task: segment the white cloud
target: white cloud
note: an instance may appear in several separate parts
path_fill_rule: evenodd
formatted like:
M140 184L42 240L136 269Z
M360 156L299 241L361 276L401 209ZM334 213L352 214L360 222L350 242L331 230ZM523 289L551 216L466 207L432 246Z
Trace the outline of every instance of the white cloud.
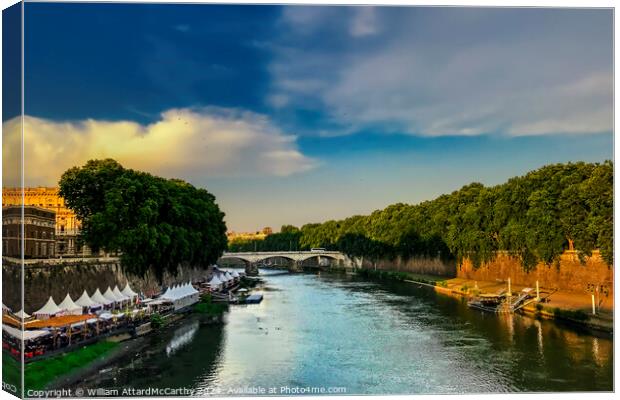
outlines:
M87 120L71 122L60 122L29 116L25 118L24 128L25 148L25 173L27 185L55 185L61 174L70 167L83 164L89 159L112 157L127 167L146 171L167 177L175 177L195 181L210 177L285 176L310 170L318 165L317 160L307 157L298 150L295 136L285 134L272 124L269 119L261 115L237 110L214 108L196 109L173 109L163 112L160 120L148 125L143 125L130 121L117 121ZM6 165L14 165L19 156L8 143L19 143L19 121L15 119L3 123L4 136L3 157ZM4 185L15 185L10 176L5 176Z
M472 9L384 8L347 7L331 8L329 13L304 17L303 9L296 9L293 21L289 12L282 15L290 28L272 48L274 59L270 69L273 79L273 90L280 95L289 94L287 106L318 108L328 115L327 121L334 126L335 134L361 130L390 131L425 136L498 134L514 135L583 134L612 131L613 74L612 67L612 17L607 10ZM371 36L369 43L361 43L359 37ZM312 45L326 40L330 45L320 46ZM301 31L296 21L304 21Z

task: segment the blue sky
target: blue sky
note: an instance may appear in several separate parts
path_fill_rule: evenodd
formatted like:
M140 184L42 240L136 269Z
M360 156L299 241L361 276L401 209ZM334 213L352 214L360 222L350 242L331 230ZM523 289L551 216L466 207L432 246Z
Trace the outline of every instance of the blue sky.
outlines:
M127 166L166 176L183 178L216 194L231 230L251 230L290 223L298 225L373 211L396 202L416 203L456 189L472 181L494 184L549 163L577 160L598 161L612 158L612 15L611 10L235 6L189 5L52 4L26 3L26 172L29 185L54 185L63 169L95 157L112 156ZM14 127L17 110L3 109L5 127Z

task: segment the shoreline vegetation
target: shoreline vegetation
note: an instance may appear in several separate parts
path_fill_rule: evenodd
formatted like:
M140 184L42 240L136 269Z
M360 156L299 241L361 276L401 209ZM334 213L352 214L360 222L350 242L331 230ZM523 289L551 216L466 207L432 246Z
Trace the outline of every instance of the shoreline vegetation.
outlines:
M229 252L306 250L317 248L340 251L351 257L363 258L369 261L403 259L415 257L438 257L460 263L467 257L475 267L493 259L498 252L506 252L520 260L524 269L529 270L541 262L549 265L558 263L561 255L567 250L577 250L581 261L598 249L606 265L613 266L613 161L599 163L578 162L548 165L511 179L502 184L488 187L476 182L464 186L458 190L418 204L397 203L367 215L356 215L345 219L306 224L299 228L289 225L282 226L280 232L268 235L263 239L233 239L229 244Z
M25 364L24 369L24 383L26 390L40 390L44 389L53 381L83 368L87 365L102 359L112 352L120 343L104 340L84 346L78 349L63 353L44 359ZM20 381L19 371L20 367L20 363L8 354L3 353L3 374L8 375L4 377L8 382L12 378L16 378L16 381Z
M199 320L201 324L216 324L224 322L224 315L229 309L228 304L213 302L210 295L203 295L198 303L194 304L189 312L164 316L153 314L147 328L142 331L142 336L118 335L118 337L112 337L43 359L30 362L25 364L25 390L40 390L52 388L60 388L68 384L79 381L83 377L95 369L105 367L124 354L137 348L143 344L143 336L147 334L161 331L184 319L186 315L193 316ZM20 382L19 361L3 350L2 358L4 379L8 382Z
M115 340L111 338L86 345L78 349L66 352L41 360L25 363L24 387L28 390L38 390L61 387L65 384L76 381L95 368L102 368L111 363L119 356L130 350L135 349L143 343L143 336L128 336ZM228 305L212 302L209 296L202 296L201 301L193 306L191 312L185 314L197 317L201 324L215 324L224 322L223 316L228 310ZM3 351L2 358L2 367L4 378L7 382L20 382L19 362L9 354ZM149 333L160 332L185 318L180 314L167 318L163 317L158 314L152 314Z

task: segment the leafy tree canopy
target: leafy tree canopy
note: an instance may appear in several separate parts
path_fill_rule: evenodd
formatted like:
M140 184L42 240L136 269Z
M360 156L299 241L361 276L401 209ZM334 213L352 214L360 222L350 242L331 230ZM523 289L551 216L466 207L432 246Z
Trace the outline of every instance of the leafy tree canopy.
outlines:
M315 247L339 250L353 256L363 256L371 259L419 256L436 256L460 259L468 257L477 265L494 257L497 251L507 251L521 259L527 269L538 262L555 263L572 242L581 256L588 255L595 249L600 249L602 257L611 266L613 262L613 165L610 160L603 163L572 163L548 165L523 176L513 178L501 185L486 187L479 183L469 184L454 192L416 205L395 204L366 216L355 216L338 221L329 221L304 225L299 230L283 226L281 233L270 235L262 241L231 242L231 251L260 249L264 251L296 249L305 250Z
M182 180L161 178L142 172L124 168L115 159L89 160L84 166L71 168L64 173L59 182L60 194L82 222L81 239L95 251L102 249L109 252L120 252L123 268L129 272L142 276L152 267L160 281L165 271L176 275L179 264L206 266L215 262L226 248L227 242L224 215L215 202L215 197L206 190L197 188Z

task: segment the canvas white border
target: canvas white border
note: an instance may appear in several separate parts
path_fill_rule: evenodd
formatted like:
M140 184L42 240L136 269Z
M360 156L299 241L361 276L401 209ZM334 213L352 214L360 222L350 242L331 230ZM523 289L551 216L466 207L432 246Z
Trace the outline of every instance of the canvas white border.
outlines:
M368 5L391 6L399 5L406 6L431 6L500 7L553 7L570 8L574 7L595 8L613 8L614 20L614 167L617 163L615 156L620 148L617 125L618 106L615 100L615 93L618 93L618 83L615 79L615 73L618 63L616 50L619 37L619 32L615 19L616 15L615 2L607 0L592 0L588 1L578 0L542 0L536 1L528 0L518 1L508 0L504 1L490 0L467 1L463 0L441 1L428 0L424 1L412 0L403 1L395 0L388 1L316 0L312 1L292 0L281 2L263 0L195 1L171 0L159 0L143 1L135 0L113 1L91 1L69 0L58 1L50 0L29 0L25 2L68 3L165 3L194 4L260 4L321 5ZM429 400L440 398L471 400L484 399L492 400L507 399L530 400L542 398L549 399L582 400L586 394L589 400L608 399L616 398L614 393L557 393L548 393L506 394L484 394L434 395L357 396L346 396L349 399L356 399L379 398ZM313 400L342 400L345 396L314 396L285 397L281 396L277 399L297 399L301 398ZM616 169L614 168L614 221L619 221L620 212L615 202L619 192ZM614 345L614 389L618 383L619 372L615 365L618 359L618 347ZM614 223L614 251L619 248L618 226ZM2 10L18 3L13 0L0 0ZM0 390L0 399L14 398L6 392ZM267 397L239 397L244 400L263 400ZM618 280L614 278L614 294L618 293ZM0 49L2 40L2 22L0 17ZM0 95L0 122L2 119L2 100ZM0 75L2 70L2 54L0 50ZM2 175L2 163L0 163L0 178ZM616 319L616 314L614 310L614 326ZM226 399L237 399L234 397L226 397ZM172 399L179 399L175 397L165 397ZM151 399L146 396L142 399ZM0 286L0 298L2 292ZM23 97L22 103L26 101Z

